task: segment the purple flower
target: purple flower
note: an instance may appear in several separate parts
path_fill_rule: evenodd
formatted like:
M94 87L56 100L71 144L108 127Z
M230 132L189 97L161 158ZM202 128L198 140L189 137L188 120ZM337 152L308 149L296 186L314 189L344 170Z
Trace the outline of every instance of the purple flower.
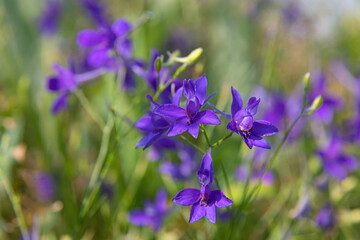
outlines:
M168 208L166 203L167 201L167 195L165 191L161 190L157 193L156 199L154 203L152 203L148 201L145 202L145 209L143 210L134 210L130 212L129 216L129 220L132 224L140 226L148 226L152 227L154 231L156 231L160 230L161 226L165 217L168 213Z
M309 213L311 209L309 195L308 191L306 191L301 197L299 201L294 209L292 209L290 213L292 217L297 219L300 218L306 217Z
M180 163L175 163L170 161L166 161L161 164L160 167L160 172L161 172L170 176L174 179L177 180L185 180L189 178L195 167L195 163L193 160L197 155L197 151L192 147L185 145L180 145L178 148L178 156L180 160Z
M176 104L165 104L161 105L152 112L159 115L173 120L172 124L168 132L167 136L174 136L179 135L187 131L195 138L197 139L200 127L200 124L213 125L219 125L221 122L217 115L211 110L200 111L203 106L207 101L206 96L207 79L205 75L202 75L197 81L191 80L184 80L183 87L183 93L187 100L185 109L180 107ZM175 96L174 99L178 99Z
M61 2L57 0L45 0L45 5L43 11L39 20L39 27L41 32L47 35L50 35L56 32L58 27L58 23L62 12L62 9Z
M235 88L232 87L231 90L233 98L231 109L231 120L227 126L228 129L240 135L251 150L253 146L262 147L260 148L270 149L271 147L267 141L261 137L273 135L278 133L278 129L269 122L264 120L254 120L254 116L257 112L257 108L261 100L253 97L248 100L248 107L242 108L242 99L240 95Z
M335 223L335 218L334 214L333 209L330 203L326 203L322 209L319 212L316 218L316 222L317 226L324 230L329 230L334 227Z
M109 20L108 22L107 14L105 10L105 8L100 0L80 0L83 7L88 13L94 22L98 24L100 26L105 26L109 25Z
M184 189L177 193L173 200L175 204L186 206L192 205L192 210L191 208L189 223L195 222L199 220L205 216L211 223L216 224L216 207L221 208L230 206L234 203L229 199L228 199L222 191L218 190L211 190L212 185L214 176L214 172L212 164L211 152L209 150L203 157L201 165L199 170L197 174L198 175L198 179L201 184L201 190L189 188Z
M354 156L345 154L343 151L343 142L337 137L334 134L327 147L318 152L319 156L320 155L324 170L326 172L331 176L337 180L340 181L346 178L349 172L355 171L358 167L358 160Z
M104 26L97 30L88 29L80 31L77 37L77 42L79 46L86 49L90 49L87 59L88 63L93 67L104 67L111 71L117 72L119 71L124 80L122 85L126 89L131 89L135 87L135 79L134 74L143 76L143 70L144 64L142 60L138 59L131 59L133 47L132 42L128 36L132 29L131 24L125 19L118 19L110 26ZM119 54L119 57L115 56Z
M81 85L99 76L104 73L103 69L98 69L91 71L79 74L77 74L65 67L55 64L54 64L53 68L57 75L54 75L47 78L47 88L49 91L58 93L58 97L54 101L51 110L52 114L57 114L61 110L66 109L68 105L68 98L70 94L74 91Z
M40 172L35 176L34 180L37 196L40 201L44 202L48 202L54 199L55 195L55 185L53 177L49 174L44 172Z

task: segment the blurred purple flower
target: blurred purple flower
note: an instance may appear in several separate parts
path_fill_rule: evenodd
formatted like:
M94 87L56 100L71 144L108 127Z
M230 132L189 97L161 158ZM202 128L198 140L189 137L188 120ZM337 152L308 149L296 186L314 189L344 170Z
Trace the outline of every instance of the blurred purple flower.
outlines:
M168 82L170 80L174 70L164 66L160 69L159 74L156 70L154 64L155 64L155 60L160 56L159 52L155 49L151 49L151 54L150 61L148 67L147 72L144 73L144 78L149 85L151 89L154 93L158 91L158 88L160 84L164 84ZM176 93L182 86L182 84L179 79L175 79L170 86L163 90L159 97L162 103L166 103L165 104L174 102L173 101L173 93Z
M207 79L205 74L195 81L191 79L189 80L184 80L183 87L183 93L187 100L185 110L177 105L179 104L165 104L161 105L153 111L154 113L164 117L169 118L173 120L172 124L167 135L170 136L174 136L179 135L187 131L195 138L197 139L200 127L200 124L213 125L219 125L221 122L217 115L211 110L207 110L201 111L200 110L207 101L206 96ZM180 97L177 101L180 102Z
M36 192L38 199L42 202L48 202L54 199L56 191L55 190L55 185L53 177L49 174L44 172L40 172L39 174L38 172L34 178L34 181Z
M264 174L264 169L253 169L252 174L251 172L250 180L251 182L255 182L259 181L262 176L262 183L265 185L272 185L274 181L274 176L272 172L270 171L266 171ZM246 168L242 166L239 166L235 171L235 176L237 180L245 182L249 176L249 170Z
M129 216L129 220L132 224L140 226L148 226L152 227L154 231L156 231L160 230L163 223L164 218L165 218L169 211L167 205L167 195L165 191L163 190L158 191L154 204L148 201L145 202L145 206L144 210L134 210L130 212Z
M240 135L251 150L253 146L269 149L272 147L269 144L262 136L268 136L273 135L278 133L278 129L269 122L264 120L259 120L255 121L253 118L257 111L258 106L261 100L253 97L248 100L248 107L242 108L243 104L242 99L240 95L236 89L232 87L231 90L233 98L231 109L231 120L227 126L228 130L232 131Z
M333 209L330 203L326 203L323 207L319 212L316 218L316 222L317 226L324 230L329 230L333 228L335 224L335 218L334 214Z
M102 1L100 0L80 0L80 2L85 10L87 11L91 18L98 26L102 26L105 27L109 25L109 23L106 11Z
M327 124L331 123L331 120L332 122L335 111L340 111L342 103L340 99L336 97L332 94L328 92L327 91L326 77L323 72L319 72L313 75L312 87L310 92L308 96L308 102L312 102L317 96L322 95L324 100L322 106L314 113L314 117L318 120Z
M189 223L195 222L199 220L205 216L211 223L216 224L216 207L221 208L230 206L234 203L225 196L223 192L219 190L215 190L211 191L211 187L213 182L214 176L214 172L212 164L211 152L207 151L203 157L200 168L197 174L198 175L198 179L201 185L201 190L189 188L184 189L177 193L173 200L175 204L186 206L192 205L192 210L191 208Z
M58 0L46 0L44 6L41 16L39 20L39 27L41 32L46 35L50 35L55 33L57 31L60 18L62 13L62 9L61 2Z
M319 151L318 154L320 155L323 166L324 171L337 180L340 181L346 178L349 173L356 170L358 167L358 160L354 156L345 154L343 151L343 141L333 134L333 135L327 147Z
M131 57L133 49L133 44L128 35L132 30L131 24L125 19L120 18L116 20L111 26L104 26L97 30L87 29L79 32L77 38L77 42L79 46L85 49L90 49L87 59L89 64L93 67L106 67L109 71L120 72L123 77L123 87L127 90L135 88L135 74L143 77L144 71L144 64L142 60L138 59L132 59Z
M103 74L105 70L101 69L98 69L91 71L79 74L77 74L65 67L55 64L54 64L53 68L57 75L54 75L47 78L47 87L48 91L58 93L58 97L54 101L51 110L52 114L57 114L61 110L66 109L68 105L68 96L74 91L81 85Z
M178 180L183 181L189 178L195 167L195 163L193 159L196 159L197 155L197 151L192 147L185 145L178 147L178 154L180 161L180 163L175 163L170 161L166 161L161 164L160 167L160 172L161 172L170 176L175 180Z

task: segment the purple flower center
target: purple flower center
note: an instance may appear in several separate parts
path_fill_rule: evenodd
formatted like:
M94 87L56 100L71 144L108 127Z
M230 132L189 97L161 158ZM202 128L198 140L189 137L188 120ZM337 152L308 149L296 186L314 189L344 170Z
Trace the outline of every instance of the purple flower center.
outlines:
M202 195L202 197L200 201L200 206L204 206L204 207L208 206L209 203L208 202L205 195Z
M248 132L253 126L253 117L251 115L247 115L241 118L237 121L235 121L237 129L240 131L244 132Z

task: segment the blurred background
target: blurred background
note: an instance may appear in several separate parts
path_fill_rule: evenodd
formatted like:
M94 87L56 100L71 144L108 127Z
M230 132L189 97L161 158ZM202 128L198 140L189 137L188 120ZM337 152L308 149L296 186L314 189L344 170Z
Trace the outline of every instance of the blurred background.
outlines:
M241 0L130 0L0 0L0 141L0 164L2 179L0 183L0 239L20 239L19 210L29 231L40 231L41 239L71 239L78 224L82 225L84 239L217 239L235 229L232 239L360 239L359 174L355 173L342 181L330 180L326 193L312 188L322 175L321 159L317 153L319 149L324 149L332 132L353 133L360 127L356 122L351 129L345 124L359 112L358 102L360 67L360 2L356 0ZM269 92L284 98L289 112L299 110L302 91L301 80L305 72L311 72L315 83L319 74L326 79L326 85L318 85L318 93L342 100L339 106L332 109L333 117L301 123L299 132L284 149L274 165L272 184L263 187L256 201L243 207L238 223L225 222L212 225L204 220L191 225L187 223L189 209L173 207L170 200L183 186L197 187L195 171L190 180L180 183L158 172L159 162L149 162L148 151L133 148L142 135L125 122L135 123L148 109L148 101L144 96L147 91L138 78L139 87L136 93L121 92L112 100L113 84L108 84L113 76L108 74L82 88L90 103L104 119L107 114L109 104L126 116L127 120L117 122L112 132L107 158L111 159L101 192L91 217L85 222L78 223L79 208L102 141L102 133L74 96L70 98L70 109L55 115L51 114L51 105L55 96L46 90L46 78L54 73L52 67L54 62L65 66L80 58L82 53L76 42L77 33L84 29L98 29L92 5L100 6L110 23L119 18L125 18L134 23L146 14L152 17L131 34L134 44L134 56L149 61L151 49L155 48L165 55L169 51L180 50L182 56L201 46L205 52L199 62L180 76L184 78L196 78L203 73L208 74L208 93L218 91L212 102L220 109L228 110L231 102L230 86L237 88L246 102L248 97ZM159 188L168 191L168 203L172 211L159 232L153 232L151 228L142 228L130 224L127 217L130 210L143 207L144 199L154 199ZM220 169L220 158L230 176L233 201L240 201L245 184L235 177L234 171L240 164L247 165L255 156L245 148L239 149L239 136L232 138L213 153L215 169ZM316 222L317 212L329 201L336 210L336 227L322 229ZM305 220L294 220L290 213L302 196L310 193L311 213ZM359 157L358 143L351 141L345 144L346 151ZM226 125L210 129L213 140L223 137ZM218 170L220 186L227 192L223 174ZM270 140L274 146L283 134L284 127L278 126L282 133ZM14 209L13 200L18 201L21 209ZM7 184L13 191L11 200ZM273 115L279 114L275 108Z

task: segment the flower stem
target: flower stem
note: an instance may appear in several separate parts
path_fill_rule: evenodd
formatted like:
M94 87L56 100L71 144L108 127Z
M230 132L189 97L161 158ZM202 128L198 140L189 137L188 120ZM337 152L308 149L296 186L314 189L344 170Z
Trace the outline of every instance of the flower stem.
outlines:
M229 134L219 140L215 143L210 146L213 148L215 148L221 145L223 142L224 141L231 137L233 134L233 132L230 132Z
M78 90L74 91L75 96L76 96L85 110L94 121L99 127L101 129L103 129L105 124L104 123L103 121L93 110L90 103L86 97L81 90Z
M210 142L204 126L201 124L200 127L201 132L203 133L208 146L211 147L212 146Z
M195 148L200 152L203 154L205 154L206 151L205 151L195 144L186 138L185 136L181 135L179 137L186 142Z
M18 223L22 236L25 240L29 240L29 233L28 233L26 225L25 220L21 207L20 200L19 196L16 195L10 183L7 181L5 173L0 169L0 179L2 179L3 184L5 188L5 190L9 198L16 216Z

